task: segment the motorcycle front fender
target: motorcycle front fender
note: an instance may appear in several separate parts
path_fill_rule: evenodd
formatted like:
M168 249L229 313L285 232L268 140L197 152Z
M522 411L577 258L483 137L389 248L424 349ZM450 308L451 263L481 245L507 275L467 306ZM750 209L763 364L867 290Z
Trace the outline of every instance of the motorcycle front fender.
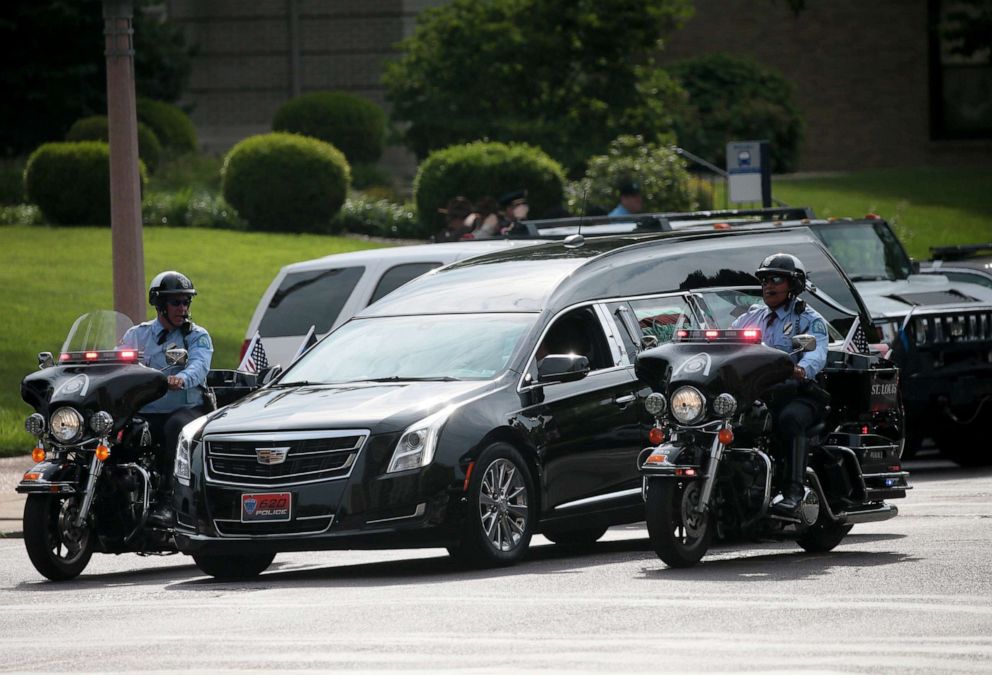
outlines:
M689 448L671 443L664 443L658 446L645 448L640 455L638 465L643 476L668 476L691 477L700 476L701 468L698 464L682 462L683 453L691 459L691 453L687 452Z
M78 467L63 464L59 462L47 460L37 464L26 472L16 487L16 492L23 494L34 494L39 493L61 495L75 495L82 491L82 487L79 482Z

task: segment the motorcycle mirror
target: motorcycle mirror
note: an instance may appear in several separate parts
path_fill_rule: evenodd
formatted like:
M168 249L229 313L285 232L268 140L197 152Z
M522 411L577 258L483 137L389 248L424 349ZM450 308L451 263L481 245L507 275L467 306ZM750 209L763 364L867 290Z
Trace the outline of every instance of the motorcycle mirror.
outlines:
M259 383L264 386L275 379L278 375L282 373L283 369L280 364L276 364L263 371L259 377Z
M169 366L173 366L177 365L181 366L185 366L188 361L188 353L186 349L182 348L176 348L174 349L170 349L165 352L166 361Z
M654 335L644 335L641 339L641 346L642 350L651 349L658 346L659 342L658 337Z
M816 336L809 334L802 334L793 336L791 343L793 349L805 352L810 352L815 350L817 346Z
M42 369L54 366L54 358L52 352L41 352L37 354L38 365L39 369Z

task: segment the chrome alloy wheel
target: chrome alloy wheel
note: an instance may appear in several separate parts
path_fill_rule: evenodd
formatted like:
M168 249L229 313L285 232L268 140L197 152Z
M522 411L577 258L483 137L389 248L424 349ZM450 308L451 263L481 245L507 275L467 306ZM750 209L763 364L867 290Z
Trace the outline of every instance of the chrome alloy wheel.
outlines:
M500 458L491 463L486 470L481 483L479 495L479 506L481 522L485 535L493 547L499 551L508 552L517 547L527 528L528 522L528 494L525 480L512 462L506 459Z
M702 536L707 526L707 515L698 511L701 492L698 481L694 481L684 490L682 502L682 523L676 526L676 535L684 539L696 539Z

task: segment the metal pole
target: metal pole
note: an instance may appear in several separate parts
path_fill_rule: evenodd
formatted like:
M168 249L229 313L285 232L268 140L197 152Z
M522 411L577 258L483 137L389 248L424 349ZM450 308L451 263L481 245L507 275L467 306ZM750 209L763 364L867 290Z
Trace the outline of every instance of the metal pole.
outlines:
M114 308L139 323L145 319L143 251L134 72L133 26L133 0L103 0L106 64L110 159L110 190L113 266Z

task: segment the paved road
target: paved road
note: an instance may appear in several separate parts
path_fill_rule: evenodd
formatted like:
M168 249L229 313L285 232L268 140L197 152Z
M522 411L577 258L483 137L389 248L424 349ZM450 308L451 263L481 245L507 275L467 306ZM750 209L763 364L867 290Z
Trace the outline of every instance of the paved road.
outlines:
M650 552L643 527L615 528L590 553L567 553L538 537L529 559L511 570L462 571L452 565L442 551L301 553L280 555L270 570L254 583L213 583L182 557L95 556L86 573L73 583L44 583L29 565L20 540L0 540L0 670L308 670L329 668L504 671L516 669L700 672L992 672L992 471L964 472L934 460L910 463L916 486L895 521L858 526L836 551L814 557L787 543L719 547L693 570L669 570Z

